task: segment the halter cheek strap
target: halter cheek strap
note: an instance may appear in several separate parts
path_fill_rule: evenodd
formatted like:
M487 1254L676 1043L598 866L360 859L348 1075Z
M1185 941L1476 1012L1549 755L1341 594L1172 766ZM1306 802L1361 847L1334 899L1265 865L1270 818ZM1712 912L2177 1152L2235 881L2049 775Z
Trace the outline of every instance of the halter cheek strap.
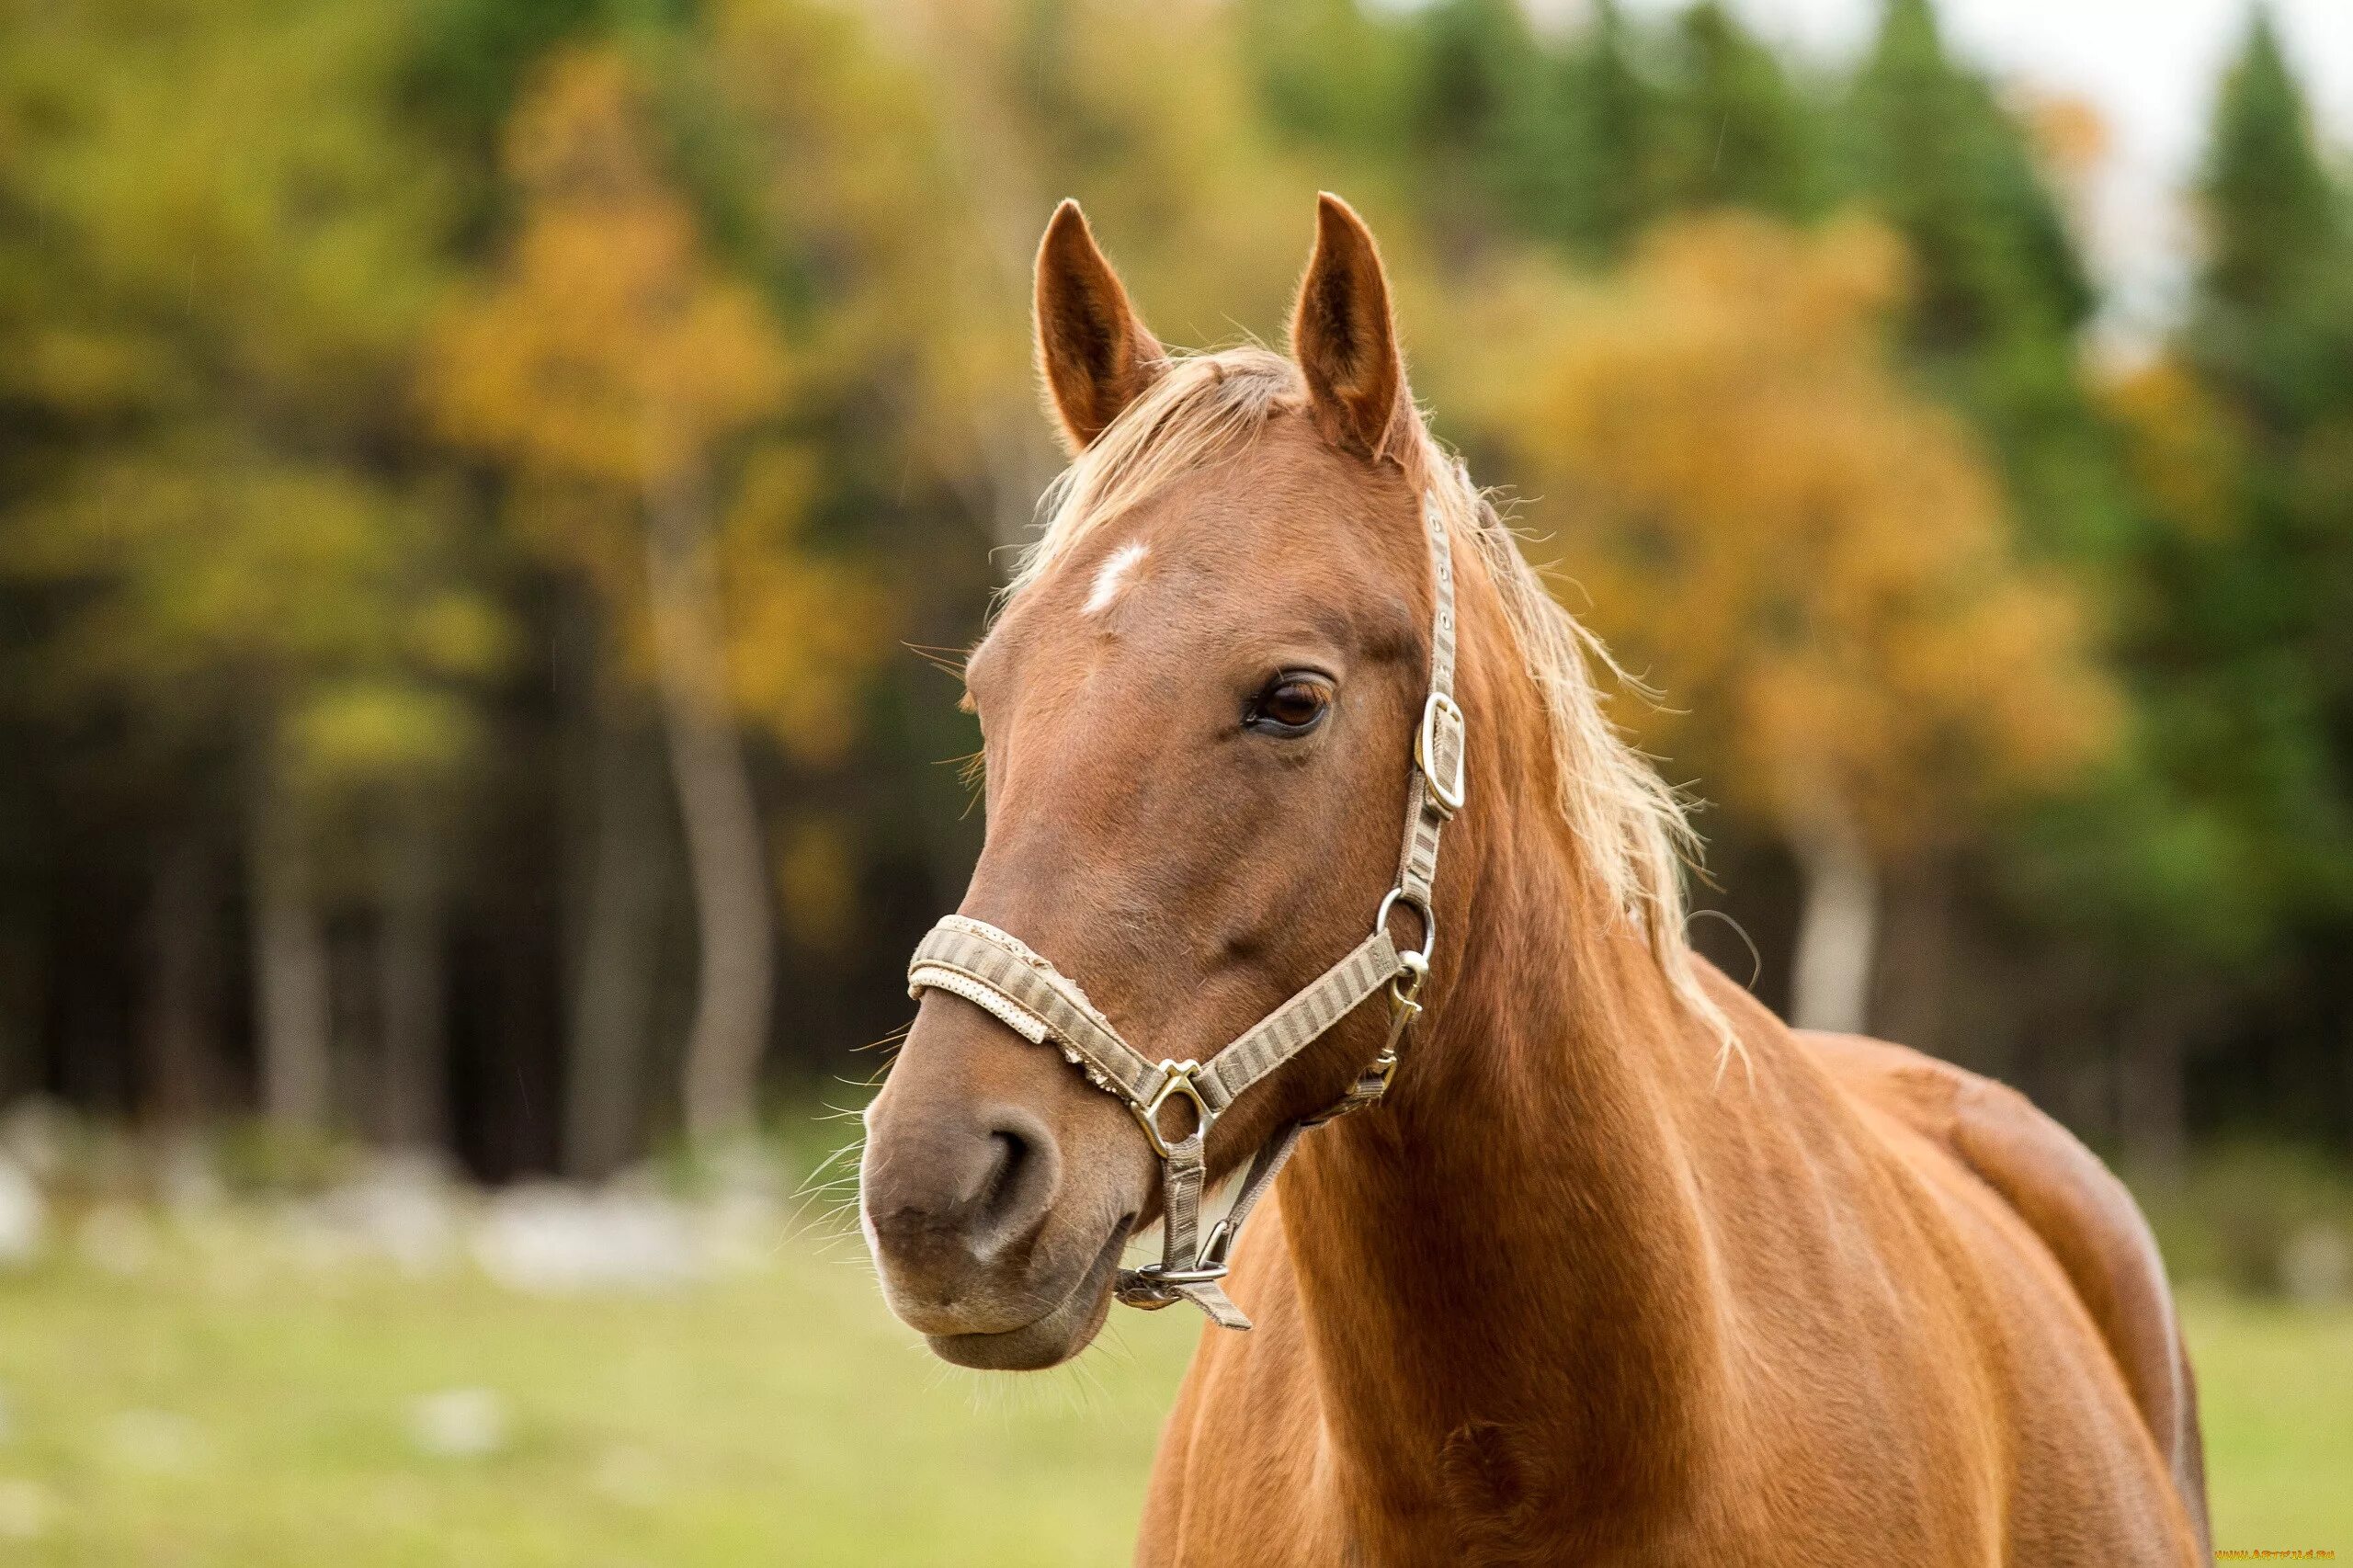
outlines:
M1125 1304L1152 1310L1189 1300L1222 1326L1245 1330L1251 1324L1221 1288L1238 1232L1308 1129L1380 1100L1397 1068L1399 1045L1416 1015L1437 931L1432 900L1440 831L1463 803L1466 760L1465 718L1451 694L1457 636L1449 540L1434 496L1422 508L1437 590L1428 690L1415 733L1405 835L1397 881L1377 910L1371 934L1314 981L1206 1061L1153 1060L1131 1045L1074 982L1017 937L985 922L957 915L942 919L917 948L907 972L911 997L927 989L951 993L985 1010L1033 1044L1053 1043L1093 1084L1126 1103L1162 1164L1165 1248L1160 1262L1120 1271L1115 1293ZM1205 1142L1211 1127L1240 1096L1298 1054L1385 986L1391 1016L1383 1045L1341 1099L1315 1117L1285 1127L1258 1149L1227 1214L1201 1235L1199 1211L1206 1183ZM1422 948L1400 951L1387 931L1389 915L1401 902L1415 910L1423 926ZM1192 1130L1172 1142L1164 1131L1162 1115L1176 1098L1190 1102Z

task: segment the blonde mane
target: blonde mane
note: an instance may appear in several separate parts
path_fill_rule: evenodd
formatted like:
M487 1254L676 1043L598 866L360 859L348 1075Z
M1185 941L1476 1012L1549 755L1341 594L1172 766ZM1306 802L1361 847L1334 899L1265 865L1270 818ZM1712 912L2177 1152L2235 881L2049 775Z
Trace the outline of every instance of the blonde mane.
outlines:
M1417 418L1412 426L1419 451L1399 455L1427 482L1453 539L1472 541L1501 595L1521 660L1544 705L1560 787L1557 807L1584 848L1613 906L1634 921L1677 998L1729 1049L1737 1044L1729 1021L1699 983L1685 934L1684 865L1697 859L1698 844L1677 794L1609 722L1593 676L1593 662L1623 678L1603 644L1553 598L1483 494ZM1184 473L1241 455L1278 408L1303 393L1297 368L1280 355L1255 346L1178 358L1053 483L1040 505L1047 517L1039 538L1024 551L1005 593L1017 597L1089 537Z

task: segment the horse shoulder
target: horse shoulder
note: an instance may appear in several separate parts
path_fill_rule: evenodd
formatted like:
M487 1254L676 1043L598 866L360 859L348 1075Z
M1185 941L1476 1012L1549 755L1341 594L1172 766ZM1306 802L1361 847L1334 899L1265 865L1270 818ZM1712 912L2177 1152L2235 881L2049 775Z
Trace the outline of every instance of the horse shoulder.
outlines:
M2131 1401L2179 1495L2202 1552L2210 1548L2206 1493L2195 1390L2158 1249L2142 1213L2123 1184L2073 1135L2009 1086L1899 1046L1859 1037L1807 1034L1801 1037L1845 1090L1912 1129L1990 1190L2041 1244L2107 1347Z

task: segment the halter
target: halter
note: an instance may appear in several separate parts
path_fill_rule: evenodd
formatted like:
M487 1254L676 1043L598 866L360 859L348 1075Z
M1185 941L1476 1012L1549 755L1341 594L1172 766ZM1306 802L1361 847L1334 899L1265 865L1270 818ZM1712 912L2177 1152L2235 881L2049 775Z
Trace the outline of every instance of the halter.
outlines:
M1017 937L987 923L959 915L943 918L916 948L907 974L911 997L929 988L953 994L985 1010L1035 1045L1051 1040L1095 1085L1127 1104L1162 1165L1165 1241L1161 1261L1120 1272L1114 1293L1126 1304L1152 1311L1188 1299L1221 1326L1246 1330L1251 1324L1221 1288L1240 1228L1308 1130L1380 1100L1396 1071L1402 1038L1422 1009L1418 998L1436 944L1432 895L1440 831L1464 802L1465 717L1452 696L1456 631L1449 540L1433 494L1422 508L1434 573L1436 603L1428 689L1415 734L1405 835L1397 880L1375 913L1372 933L1330 969L1207 1061L1153 1060L1132 1047L1074 982ZM1328 1109L1281 1130L1258 1149L1228 1213L1199 1237L1206 1139L1212 1126L1241 1095L1294 1057L1385 985L1391 1015L1384 1042L1347 1092ZM1387 931L1389 916L1400 903L1414 910L1423 924L1422 948L1400 950ZM1174 1142L1162 1131L1161 1113L1180 1097L1194 1108L1193 1129Z

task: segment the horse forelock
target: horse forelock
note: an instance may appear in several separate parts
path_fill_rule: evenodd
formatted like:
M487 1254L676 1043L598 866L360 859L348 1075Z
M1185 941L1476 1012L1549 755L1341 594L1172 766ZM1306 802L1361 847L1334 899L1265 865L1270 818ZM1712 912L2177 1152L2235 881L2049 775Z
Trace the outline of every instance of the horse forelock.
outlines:
M1555 803L1614 907L1634 924L1677 1001L1730 1052L1739 1051L1737 1033L1700 982L1686 936L1685 868L1698 863L1699 843L1688 820L1686 801L1608 718L1595 666L1633 687L1599 639L1554 598L1489 500L1417 416L1410 421L1414 449L1392 454L1433 495L1452 538L1472 542L1498 592L1511 635L1551 736L1558 793ZM1299 369L1289 359L1260 346L1177 357L1056 480L1042 500L1043 528L1021 557L1005 592L1009 602L1086 541L1185 474L1240 458L1279 409L1297 405L1306 395Z

